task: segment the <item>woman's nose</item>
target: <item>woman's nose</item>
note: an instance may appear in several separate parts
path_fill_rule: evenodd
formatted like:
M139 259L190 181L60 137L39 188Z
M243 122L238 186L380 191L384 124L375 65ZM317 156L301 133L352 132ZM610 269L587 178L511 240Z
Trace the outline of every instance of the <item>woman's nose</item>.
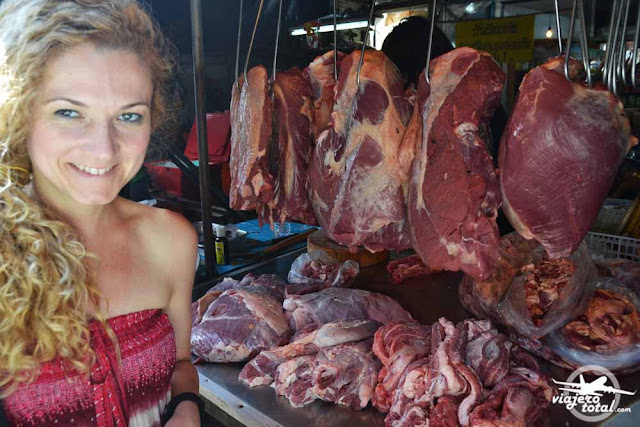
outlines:
M117 154L119 147L117 136L117 132L111 121L104 121L100 122L94 122L89 136L88 147L91 154L95 156L95 160L105 161L109 161Z

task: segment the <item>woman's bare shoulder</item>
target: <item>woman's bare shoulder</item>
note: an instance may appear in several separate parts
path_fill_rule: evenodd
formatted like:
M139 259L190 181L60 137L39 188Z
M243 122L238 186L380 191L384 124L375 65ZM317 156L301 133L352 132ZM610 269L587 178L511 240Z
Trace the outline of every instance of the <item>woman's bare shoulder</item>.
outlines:
M192 273L197 250L197 234L191 223L183 216L170 210L148 206L123 199L120 200L121 209L133 231L143 242L147 252L159 269L168 268L174 271L177 266L187 264Z

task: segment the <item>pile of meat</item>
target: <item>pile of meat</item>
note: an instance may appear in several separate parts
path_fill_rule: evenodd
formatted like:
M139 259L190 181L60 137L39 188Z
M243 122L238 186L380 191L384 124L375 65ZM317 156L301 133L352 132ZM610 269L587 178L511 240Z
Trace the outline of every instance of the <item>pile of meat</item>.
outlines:
M562 327L541 338L535 339L514 333L510 337L522 347L544 359L563 368L572 370L584 365L599 365L619 374L637 371L640 367L640 317L638 296L620 283L610 279L605 279L600 281L587 309L580 315Z
M418 425L443 426L532 425L548 405L556 391L539 369L535 360L509 341L505 336L494 329L489 321L468 320L455 324L443 318L429 327L412 322L394 323L380 328L375 334L373 350L384 365L379 374L372 405L386 414L385 426L411 426Z
M525 299L527 308L532 321L535 326L541 326L543 319L554 302L557 300L563 289L567 284L576 270L576 265L572 260L564 258L555 260L545 259L536 265L532 264L528 264L522 268L521 272L525 274Z
M565 326L562 331L566 339L579 348L589 351L593 351L601 353L607 353L632 344L640 343L640 318L637 307L627 298L623 295L609 290L597 289L591 302L585 313Z
M318 399L347 406L355 410L363 409L372 397L380 365L372 351L373 336L380 325L401 321L412 321L411 316L394 300L383 295L356 289L329 288L317 293L289 296L283 304L291 329L296 333L289 344L261 352L244 367L239 376L239 380L251 387L267 385L272 385L278 395L285 396L294 407L304 406Z

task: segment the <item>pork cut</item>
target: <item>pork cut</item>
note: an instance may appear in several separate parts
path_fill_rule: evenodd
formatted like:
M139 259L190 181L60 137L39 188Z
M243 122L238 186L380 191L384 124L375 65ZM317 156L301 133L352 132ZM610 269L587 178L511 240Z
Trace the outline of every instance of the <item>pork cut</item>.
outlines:
M334 71L335 57L334 51L332 50L316 58L305 68L304 73L312 88L315 113L315 119L312 124L312 133L317 136L328 127L334 104L335 84L336 84ZM345 57L344 53L337 51L338 67L339 69L340 61Z
M393 284L400 284L411 278L419 278L426 277L435 272L425 265L419 255L412 255L410 256L389 262L387 266L387 270L391 275L391 280Z
M274 198L260 208L262 222L275 223L273 222L297 221L311 225L316 224L308 194L308 182L307 171L313 145L313 136L311 126L314 121L313 98L311 87L301 71L295 67L287 71L277 73L273 86L273 119L274 134L270 141L268 153L269 173L275 177Z
M372 351L373 340L371 338L358 342L351 342L321 349L316 356L316 365L314 375L314 385L313 392L319 399L343 405L355 410L360 410L367 406L374 394L379 369L381 364Z
M364 246L373 252L389 249L403 249L411 246L405 219L405 202L403 187L406 182L406 174L399 163L399 151L403 135L411 113L411 106L404 93L404 83L397 68L382 52L371 50L365 52L358 85L356 81L357 68L361 53L356 51L341 60L339 79L335 91L335 101L329 127L318 136L309 171L312 202L316 218L321 226L333 240L354 250L359 246Z
M291 328L298 334L312 330L330 322L364 319L374 320L382 324L401 321L411 321L412 317L399 303L387 296L380 294L357 289L329 287L319 292L302 295L293 295L288 297L283 304Z
M461 271L478 278L486 278L490 273L498 257L499 235L496 220L500 199L497 174L486 145L488 123L499 104L505 75L489 54L463 46L431 61L430 91L422 109L422 134L416 144L416 155L409 184L407 211L413 246L428 268L435 270Z
M623 106L614 95L602 87L589 88L582 83L567 81L562 72L563 57L557 57L530 71L521 82L518 98L501 140L498 160L503 208L510 222L518 233L527 238L539 241L553 258L567 257L576 250L593 224L612 184L625 154L637 141L630 133L629 121L623 116ZM573 68L580 66L572 60Z
M275 369L273 386L277 395L284 396L288 399L292 407L303 407L313 402L317 397L314 392L314 373L317 363L316 358L313 354L309 356L300 356L294 357L283 362Z
M291 334L287 321L282 309L281 300L274 296L273 290L260 286L248 286L243 288L229 289L224 291L211 302L202 317L201 321L192 328L191 341L191 350L193 354L209 362L236 362L248 360L262 350L274 348L287 342Z
M231 134L230 173L231 177L229 200L230 208L238 210L255 210L262 204L269 202L273 197L274 178L269 172L269 166L267 156L267 150L272 131L272 104L268 92L268 78L265 66L259 65L250 69L247 74L247 83L242 76L233 84L230 110Z
M329 347L352 341L358 341L372 337L380 325L379 323L371 320L351 320L326 323L317 329L301 335L288 344L269 351L263 351L245 365L239 375L240 381L251 387L272 384L275 372L279 365L288 359L299 356L314 355L322 348Z
M384 413L389 412L392 401L393 394L397 388L404 372L409 364L430 354L430 339L431 329L416 322L394 322L381 327L376 332L374 338L373 351L383 364L383 368L379 371L378 383L375 389L375 393L372 403L379 411Z

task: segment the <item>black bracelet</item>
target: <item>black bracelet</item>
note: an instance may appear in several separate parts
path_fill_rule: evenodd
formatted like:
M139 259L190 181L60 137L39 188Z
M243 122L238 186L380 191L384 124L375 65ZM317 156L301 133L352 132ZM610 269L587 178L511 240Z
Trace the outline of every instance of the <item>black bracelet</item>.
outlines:
M204 415L204 402L198 394L190 392L183 392L173 397L167 405L161 420L161 424L165 425L168 421L174 414L176 408L181 402L186 401L191 401L197 404L199 411L201 423L202 423Z

